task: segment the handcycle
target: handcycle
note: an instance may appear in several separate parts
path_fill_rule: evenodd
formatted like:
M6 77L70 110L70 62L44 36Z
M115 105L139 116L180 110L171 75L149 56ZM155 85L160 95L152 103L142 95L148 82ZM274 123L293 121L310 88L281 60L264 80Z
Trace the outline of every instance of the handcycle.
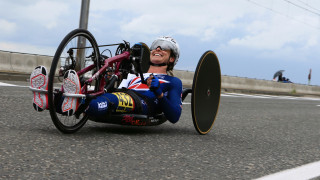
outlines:
M157 126L167 121L163 114L152 115L154 116L130 113L109 113L103 118L99 117L89 116L82 112L89 100L106 92L112 92L116 91L122 79L125 79L130 72L138 76L143 77L143 73L147 72L149 66L150 51L147 45L143 43L138 43L131 47L129 43L125 41L117 44L102 45L98 45L94 37L88 30L82 29L75 29L66 35L58 47L54 56L51 66L48 79L48 100L50 115L53 122L57 129L64 133L74 133L83 127L88 120L104 123L138 126ZM192 89L188 88L184 88L182 94L182 102L190 92L191 94L191 103L193 122L195 128L199 134L207 134L211 129L216 118L220 101L221 79L220 67L218 59L215 53L209 50L204 53L201 57L196 68L193 80ZM69 94L64 92L61 82L66 71L71 69L76 70L81 82L81 94ZM73 116L66 116L58 112L56 108L58 102L59 96L81 98L80 106ZM104 49L101 54L99 49L111 46L117 47L116 48L114 57L109 49ZM103 52L110 52L110 55L104 55ZM210 76L210 81L207 80Z

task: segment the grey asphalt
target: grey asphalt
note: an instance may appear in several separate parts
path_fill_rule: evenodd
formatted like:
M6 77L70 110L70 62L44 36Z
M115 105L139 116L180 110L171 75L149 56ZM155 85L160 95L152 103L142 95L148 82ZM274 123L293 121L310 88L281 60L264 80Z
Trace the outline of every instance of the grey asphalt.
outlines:
M0 86L0 179L252 179L320 160L320 106L320 101L273 99L222 96L218 116L211 132L206 135L199 135L193 127L190 104L183 104L183 112L179 122L175 124L166 123L155 127L134 127L97 123L90 121L78 132L70 135L62 134L54 127L48 112L39 113L34 111L32 106L31 93L26 87L8 87ZM23 82L5 82L22 85L28 85ZM190 102L189 96L184 102Z

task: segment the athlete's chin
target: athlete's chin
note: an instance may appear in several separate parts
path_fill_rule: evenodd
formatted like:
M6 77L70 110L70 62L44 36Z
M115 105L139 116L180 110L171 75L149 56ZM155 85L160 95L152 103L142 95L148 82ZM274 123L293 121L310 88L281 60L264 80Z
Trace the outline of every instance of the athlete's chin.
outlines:
M161 64L165 61L161 60L156 60L154 59L150 61L154 64Z

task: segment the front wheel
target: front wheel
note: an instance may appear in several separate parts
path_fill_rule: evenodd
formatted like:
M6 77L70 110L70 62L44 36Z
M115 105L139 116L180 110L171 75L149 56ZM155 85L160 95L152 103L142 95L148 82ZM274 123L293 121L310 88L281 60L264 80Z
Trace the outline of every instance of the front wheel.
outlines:
M48 84L48 99L49 107L51 118L53 122L57 129L64 133L73 133L79 130L85 124L88 119L88 116L82 114L78 119L74 115L72 116L61 115L61 104L64 97L62 96L63 92L62 83L61 79L63 79L65 72L69 70L74 70L78 72L82 69L93 64L95 65L94 69L80 76L79 79L83 81L91 77L101 66L99 59L99 49L96 41L92 34L88 31L84 29L77 29L70 32L62 41L58 47L53 59L49 75ZM99 80L95 80L95 87L99 87ZM99 88L95 88L96 90Z

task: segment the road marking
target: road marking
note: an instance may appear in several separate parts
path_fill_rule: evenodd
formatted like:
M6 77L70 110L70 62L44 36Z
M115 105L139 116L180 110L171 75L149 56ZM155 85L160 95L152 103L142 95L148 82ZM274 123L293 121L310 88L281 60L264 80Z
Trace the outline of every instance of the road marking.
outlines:
M182 102L182 104L192 104L189 102Z
M319 106L320 108L320 105L316 105Z
M18 86L16 85L5 83L0 82L0 86Z
M0 86L13 87L30 87L28 86L24 86L11 84L5 83L0 82Z
M316 162L315 162L304 165L291 169L286 170L273 174L269 175L256 179L257 180L284 180L282 179L298 180L311 179L316 177L320 177L320 161Z
M307 100L320 101L320 98L303 97L286 96L281 96L265 95L256 94L252 95L247 94L231 93L227 93L225 94L221 94L221 96L234 97L242 97L255 98L272 99L281 99L298 100Z

